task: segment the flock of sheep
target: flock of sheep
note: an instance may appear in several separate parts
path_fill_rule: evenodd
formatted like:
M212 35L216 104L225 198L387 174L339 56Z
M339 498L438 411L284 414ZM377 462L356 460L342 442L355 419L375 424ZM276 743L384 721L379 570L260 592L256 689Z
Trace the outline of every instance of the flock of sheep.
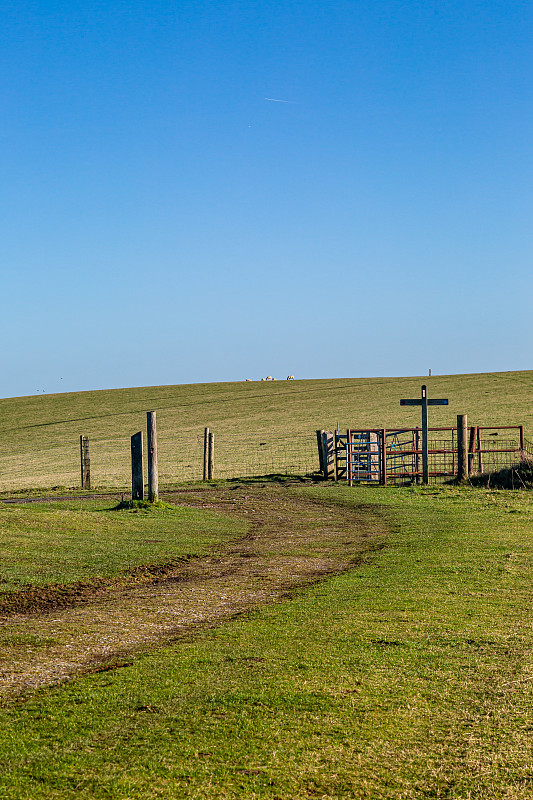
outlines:
M276 378L271 376L267 376L266 378L261 378L261 381L274 381L278 380ZM295 380L294 375L289 375L286 380ZM245 378L246 382L251 382L251 379L246 379Z

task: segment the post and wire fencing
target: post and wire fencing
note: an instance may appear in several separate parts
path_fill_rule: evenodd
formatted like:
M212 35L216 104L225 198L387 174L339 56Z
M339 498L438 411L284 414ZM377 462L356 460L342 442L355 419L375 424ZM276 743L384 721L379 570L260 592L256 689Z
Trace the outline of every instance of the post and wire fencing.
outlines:
M159 486L165 488L179 483L218 479L232 479L273 475L321 475L325 478L356 483L423 483L421 431L418 427L392 430L348 428L345 435L338 427L336 432L304 430L285 434L236 428L211 430L207 428L168 431L161 424L158 431L156 458ZM4 447L0 439L0 492L80 488L87 490L109 489L131 493L137 498L144 497L144 486L150 487L149 459L142 460L143 438L133 427L130 435L104 436L66 435L50 444L45 432L29 439L25 430L11 432L9 443ZM470 476L495 471L524 460L533 460L533 445L525 439L523 426L467 426L464 418L464 448L458 440L459 428L428 428L428 472L430 481L447 480L460 476L461 453L466 457L465 474ZM147 438L146 449L149 454L151 445Z
M210 473L205 474L205 429L165 433L164 426L160 426L157 437L159 485L164 487L183 482L200 481L204 479L227 479L277 474L288 475L305 475L318 471L316 444L313 432L309 430L285 435L239 430L223 430L209 431L210 437L207 448ZM130 490L132 485L132 449L131 436L73 436L71 440L49 445L44 434L41 439L35 438L29 443L12 435L8 448L4 449L0 440L0 491L7 492L20 490L69 488ZM144 468L144 482L148 484L147 463Z

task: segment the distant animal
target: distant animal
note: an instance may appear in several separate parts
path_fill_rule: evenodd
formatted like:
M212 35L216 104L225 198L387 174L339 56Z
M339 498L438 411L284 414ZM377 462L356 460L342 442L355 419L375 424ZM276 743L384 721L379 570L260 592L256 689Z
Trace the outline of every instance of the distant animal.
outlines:
M272 380L272 376L267 376L266 380L268 381Z
M261 378L261 381L265 381L265 378Z
M294 376L295 375L289 375L287 378L287 380L293 380L295 379Z
M245 379L245 382L251 382L251 379Z

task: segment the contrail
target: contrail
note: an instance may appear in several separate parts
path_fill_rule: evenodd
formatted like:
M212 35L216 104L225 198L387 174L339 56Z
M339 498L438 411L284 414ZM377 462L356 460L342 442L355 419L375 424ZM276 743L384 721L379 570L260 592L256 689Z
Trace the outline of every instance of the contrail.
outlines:
M275 102L293 104L295 104L295 101L289 101L281 99L271 98L265 97L264 99L268 101Z

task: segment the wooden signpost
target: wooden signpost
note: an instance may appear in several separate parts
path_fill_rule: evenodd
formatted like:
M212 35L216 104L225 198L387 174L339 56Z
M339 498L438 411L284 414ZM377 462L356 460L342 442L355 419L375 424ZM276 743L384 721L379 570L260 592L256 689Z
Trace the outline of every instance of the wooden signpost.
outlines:
M421 388L421 399L404 399L400 400L400 406L418 405L422 407L422 456L423 478L423 484L429 484L428 449L428 405L448 405L448 399L428 399L427 394L427 388L424 384Z

